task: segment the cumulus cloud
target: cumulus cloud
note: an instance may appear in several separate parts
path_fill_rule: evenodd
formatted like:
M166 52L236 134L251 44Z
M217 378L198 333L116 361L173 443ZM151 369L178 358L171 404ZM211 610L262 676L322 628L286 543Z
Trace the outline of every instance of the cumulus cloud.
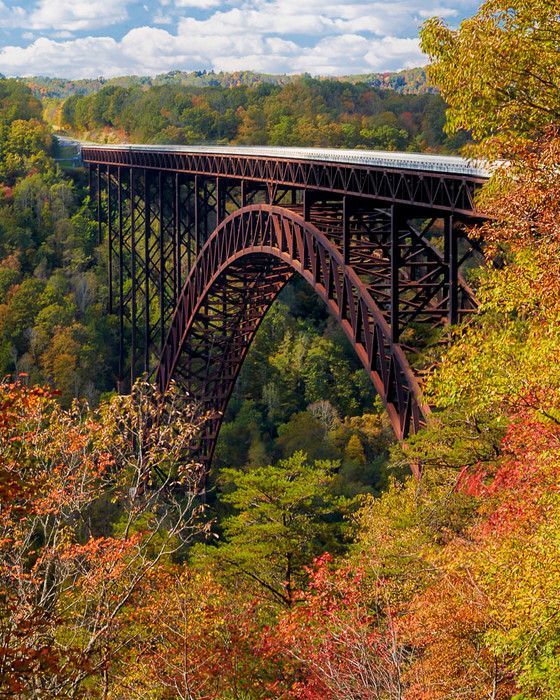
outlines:
M127 8L133 0L98 0L94 3L89 0L38 0L33 4L27 3L21 6L9 6L0 0L0 29L45 30L53 30L59 32L89 31L116 24L125 20L128 16Z
M127 7L131 0L98 0L94 3L89 0L40 0L36 6L29 14L29 26L33 29L54 29L58 31L65 31L92 30L121 22L127 18Z
M6 47L0 51L0 70L9 75L40 75L53 76L70 75L77 78L103 75L112 76L122 74L122 56L116 41L109 37L91 37L60 42L42 37L26 47Z
M53 34L32 40L25 46L7 46L0 50L0 72L13 75L36 74L76 77L114 76L129 73L148 75L178 69L253 70L269 72L305 72L327 75L398 69L423 63L418 41L418 28L427 13L461 17L476 9L477 0L448 0L444 7L435 0L424 1L421 12L414 0L347 0L226 0L160 0L152 15L151 26L136 26L121 36L89 36L57 41ZM97 0L95 7L79 0L40 0L31 15L35 19L26 26L39 34L41 26L56 27L58 32L85 30L88 22L116 23L133 10L129 0Z

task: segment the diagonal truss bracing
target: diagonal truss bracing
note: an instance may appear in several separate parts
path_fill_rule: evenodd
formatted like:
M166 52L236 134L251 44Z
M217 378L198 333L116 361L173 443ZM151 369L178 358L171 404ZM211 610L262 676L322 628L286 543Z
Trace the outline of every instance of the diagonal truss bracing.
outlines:
M140 375L157 376L162 388L174 379L214 414L201 443L201 457L209 463L225 407L254 334L271 303L294 273L302 275L337 317L384 402L398 437L402 439L421 428L429 412L406 354L421 349L423 332L461 320L476 310L475 297L461 274L469 259L480 255L478 245L470 241L466 224L479 219L471 203L476 181L432 174L429 186L422 174L375 173L355 166L349 171L344 165L313 167L308 163L218 157L137 153L119 159L119 151L83 150L90 159L90 184L99 222L99 238L106 241L108 261L109 312L118 316L119 354L117 385L122 392Z

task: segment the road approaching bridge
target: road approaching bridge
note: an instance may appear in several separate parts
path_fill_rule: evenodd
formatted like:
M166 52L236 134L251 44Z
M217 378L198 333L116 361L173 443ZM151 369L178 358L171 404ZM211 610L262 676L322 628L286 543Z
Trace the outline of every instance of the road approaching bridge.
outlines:
M103 145L81 143L81 158L88 168L92 195L97 203L100 240L107 242L109 266L109 312L118 314L120 334L118 385L123 388L143 372L154 372L164 391L173 379L212 413L200 445L200 458L210 464L222 417L242 364L260 322L277 295L294 274L300 274L318 294L341 325L383 401L399 440L422 428L430 412L408 358L420 349L431 329L459 321L476 309L476 300L460 271L480 252L468 234L469 227L480 220L475 207L475 192L490 177L490 167L460 158L420 154L298 148L198 146Z

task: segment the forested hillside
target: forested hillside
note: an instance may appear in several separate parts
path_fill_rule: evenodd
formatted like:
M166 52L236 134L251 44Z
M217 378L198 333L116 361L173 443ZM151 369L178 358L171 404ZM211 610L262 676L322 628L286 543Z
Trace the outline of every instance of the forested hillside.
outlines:
M286 288L265 319L242 369L221 430L214 462L215 467L258 467L279 459L288 458L297 450L305 452L310 460L338 460L337 490L347 495L370 491L377 493L385 485L387 449L393 440L391 430L380 401L376 400L369 377L357 362L353 351L339 327L304 283L296 279Z
M384 422L332 324L302 288L293 286L269 314L241 377L222 436L210 504L199 499L200 467L185 459L202 421L186 398L172 389L165 399L143 382L128 396L104 397L95 408L68 398L87 393L78 382L60 396L47 387L11 381L27 353L26 370L38 382L56 384L34 343L43 337L47 354L59 335L76 324L93 329L106 314L88 315L95 304L103 303L103 286L80 307L76 290L81 277L103 278L103 261L82 191L58 172L49 156L50 136L39 116L40 106L27 89L11 81L0 83L2 195L0 230L6 280L0 321L10 376L0 390L0 695L11 698L56 698L234 700L553 700L560 697L560 206L560 103L559 16L553 2L486 0L475 16L453 31L438 19L425 23L421 43L430 60L429 75L449 105L446 131L469 130L475 140L469 153L504 161L480 195L479 206L487 221L479 227L488 263L478 271L479 312L432 350L433 369L424 391L435 411L426 429L403 444L388 444ZM67 339L51 354L66 369ZM89 340L90 357L99 357L104 347ZM95 383L106 370L94 365Z
M301 80L302 76L294 75L276 75L260 73L248 70L232 72L197 71L187 72L177 70L154 76L124 76L108 79L104 78L75 80L39 76L22 79L24 83L30 87L36 97L64 99L73 95L88 95L109 86L146 88L163 85L175 85L185 87L248 87L265 84L281 86ZM429 85L426 79L425 69L414 68L396 72L364 74L320 79L328 81L337 81L367 84L371 87L389 89L404 93L418 93L435 91L434 87Z
M59 170L51 157L52 139L49 127L41 120L41 105L20 82L0 80L3 110L0 119L4 136L0 168L2 195L0 206L0 368L1 376L24 377L32 384L46 384L59 393L62 404L68 406L74 398L86 398L95 406L103 393L113 391L116 383L117 319L107 314L107 286L106 246L98 245L98 233L84 185L85 174L70 179ZM389 438L387 426L379 413L369 381L343 337L328 321L328 314L303 284L288 287L261 331L231 403L221 437L216 464L225 466L262 465L268 460L291 456L296 448L308 450L312 458L326 457L343 460L339 489L350 492L377 489L384 478L382 466Z
M423 151L453 151L465 142L465 134L449 136L444 135L445 105L440 96L434 94L406 95L360 83L302 78L284 85L261 84L254 87L228 87L188 88L172 85L153 86L147 89L110 85L88 96L73 95L65 100L57 120L62 128L76 135L97 140L182 144L197 143L226 143L295 146L300 145Z
M24 85L14 80L1 80L0 86L0 372L2 376L24 374L31 383L49 383L59 391L65 405L77 396L85 396L96 402L100 393L113 388L115 326L105 314L105 266L102 252L96 248L97 227L88 209L83 186L62 175L51 156L52 138L50 129L41 119L42 105Z

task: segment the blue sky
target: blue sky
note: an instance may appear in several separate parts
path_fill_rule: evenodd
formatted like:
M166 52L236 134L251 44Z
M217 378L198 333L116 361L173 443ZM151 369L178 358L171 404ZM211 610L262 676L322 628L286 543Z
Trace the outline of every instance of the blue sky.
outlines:
M251 70L278 73L310 73L314 75L335 75L393 70L424 64L418 45L418 27L428 17L439 14L453 26L475 12L479 4L478 0L264 0L31 0L0 0L0 73L7 75L42 75L77 78L131 74L151 75L172 70Z

